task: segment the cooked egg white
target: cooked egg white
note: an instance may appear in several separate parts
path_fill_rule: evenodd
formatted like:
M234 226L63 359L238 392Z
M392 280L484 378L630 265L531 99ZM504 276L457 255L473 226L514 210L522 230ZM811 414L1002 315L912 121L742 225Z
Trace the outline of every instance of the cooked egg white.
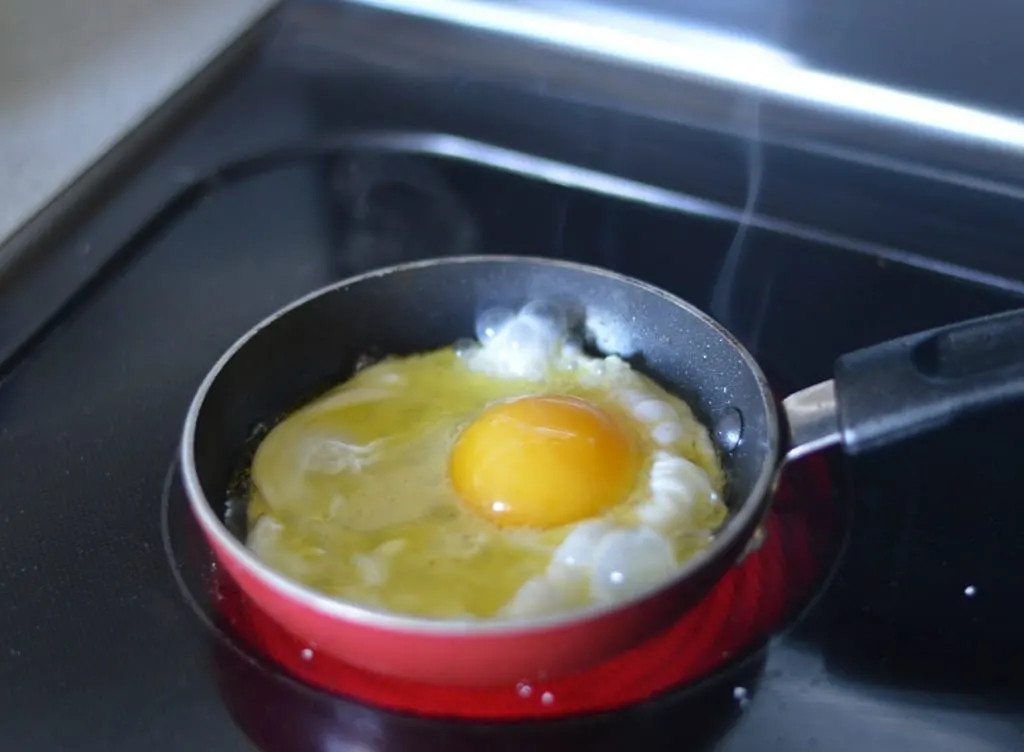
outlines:
M477 340L419 355L390 358L357 372L351 379L283 420L259 444L252 463L247 545L270 566L326 594L392 612L440 618L502 618L540 615L627 597L669 579L684 561L706 545L725 517L723 473L709 437L688 406L617 357L591 358L570 336L564 313L549 304L530 304L519 312L489 311L480 317Z

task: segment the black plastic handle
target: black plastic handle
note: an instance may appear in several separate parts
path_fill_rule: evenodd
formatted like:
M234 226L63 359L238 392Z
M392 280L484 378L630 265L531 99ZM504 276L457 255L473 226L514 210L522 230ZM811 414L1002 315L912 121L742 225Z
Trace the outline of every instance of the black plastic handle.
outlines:
M840 431L847 452L854 454L878 448L951 423L962 417L1024 400L1024 308L914 334L842 356L836 363L835 381Z

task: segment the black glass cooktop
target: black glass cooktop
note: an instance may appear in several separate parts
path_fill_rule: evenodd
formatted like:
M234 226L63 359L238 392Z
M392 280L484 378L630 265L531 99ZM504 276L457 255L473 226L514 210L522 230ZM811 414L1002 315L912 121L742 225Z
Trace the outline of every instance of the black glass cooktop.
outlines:
M168 558L175 544L173 458L185 409L201 377L226 346L263 316L312 289L377 265L455 253L541 254L599 264L652 281L708 310L737 332L783 388L800 388L827 376L838 353L909 331L1021 305L1020 284L992 285L831 237L736 215L749 189L750 143L678 129L676 144L658 141L666 125L635 123L608 109L461 80L465 122L451 115L452 80L406 81L406 70L374 77L295 61L286 27L277 27L184 118L137 156L116 187L91 203L0 281L4 362L0 407L0 747L15 750L319 749L324 750L591 749L828 750L1011 750L1024 748L1024 556L1016 542L1024 528L1012 425L989 425L855 463L838 472L834 494L849 515L848 538L833 579L794 627L702 684L618 713L534 724L466 724L388 713L314 689L275 670L206 624ZM682 144L722 159L706 181L714 199L653 187L638 176ZM1009 462L986 474L972 458L982 444ZM597 135L603 122L609 134L646 133L641 145ZM543 125L508 127L530 105Z

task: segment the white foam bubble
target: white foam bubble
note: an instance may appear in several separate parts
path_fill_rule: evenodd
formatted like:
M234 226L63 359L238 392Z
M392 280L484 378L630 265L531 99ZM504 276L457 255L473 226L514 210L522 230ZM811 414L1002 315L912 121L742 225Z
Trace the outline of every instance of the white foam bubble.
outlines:
M547 329L542 322L525 318L518 318L513 321L491 342L496 348L500 345L507 363L515 375L523 375L532 368L547 366L552 357L554 348L559 339L559 332Z
M662 496L654 496L638 505L636 514L642 523L658 529L663 529L671 525L671 523L679 517L679 510L677 506Z
M711 484L710 478L704 469L685 458L662 451L658 451L651 469L649 483L650 497L638 505L637 512L641 521L661 530L689 519L695 505L702 500L718 504L719 498Z
M564 337L568 335L569 324L568 315L565 307L554 301L541 299L529 302L520 310L518 315L523 318L527 318L536 321L549 330L560 333Z
M480 346L474 349L465 349L460 352L471 368L498 376L536 380L544 378L559 362L568 335L565 318L556 308L541 302L528 304L516 314L499 308L485 311L478 320L476 328Z
M569 370L575 370L580 367L580 363L584 358L582 348L578 343L570 340L564 343L560 355L560 364L565 368Z
M681 482L687 485L691 496L698 494L711 495L713 491L709 476L705 470L691 461L683 457L659 451L656 453L651 472L652 489L655 481L667 484L673 481Z
M502 611L503 615L513 617L527 617L541 615L554 612L563 608L565 604L562 595L552 582L541 576L532 578L522 585L515 595L505 606Z
M475 334L477 339L481 344L485 344L494 338L516 316L512 311L502 308L494 308L483 311L477 318Z
M669 446L678 442L684 438L685 432L682 425L678 421L668 420L659 423L651 429L651 436L653 440L661 446Z
M675 556L669 541L655 531L643 527L634 529L613 531L605 536L595 552L591 587L593 595L602 600L615 600L639 593L671 577L676 568Z
M604 352L617 353L628 358L637 352L632 338L633 332L630 324L617 317L607 316L604 312L591 309L586 312L586 328L588 336L598 349Z
M632 388L620 389L617 396L623 405L631 410L636 406L650 398L649 393L642 389Z
M461 358L466 358L468 357L479 348L479 344L476 340L469 338L460 338L454 343L453 348L456 355Z
M652 475L650 485L653 498L661 500L678 507L688 507L695 501L696 490L687 478L668 474Z
M660 400L647 398L635 405L632 410L634 417L646 423L656 423L667 420L672 420L676 417L675 412L669 404Z
M572 570L591 567L596 549L603 537L613 530L613 526L608 522L601 520L589 520L578 524L562 542L552 556L551 566L555 571L551 574L560 574L562 570Z

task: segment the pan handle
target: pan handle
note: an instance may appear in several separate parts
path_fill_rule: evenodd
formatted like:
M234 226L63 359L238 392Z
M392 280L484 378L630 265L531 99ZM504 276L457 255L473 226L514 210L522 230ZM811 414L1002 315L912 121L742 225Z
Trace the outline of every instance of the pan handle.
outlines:
M907 336L844 355L836 363L834 379L792 394L782 402L791 435L787 461L840 442L849 455L876 449L949 424L961 417L1024 400L1024 308L966 321Z

